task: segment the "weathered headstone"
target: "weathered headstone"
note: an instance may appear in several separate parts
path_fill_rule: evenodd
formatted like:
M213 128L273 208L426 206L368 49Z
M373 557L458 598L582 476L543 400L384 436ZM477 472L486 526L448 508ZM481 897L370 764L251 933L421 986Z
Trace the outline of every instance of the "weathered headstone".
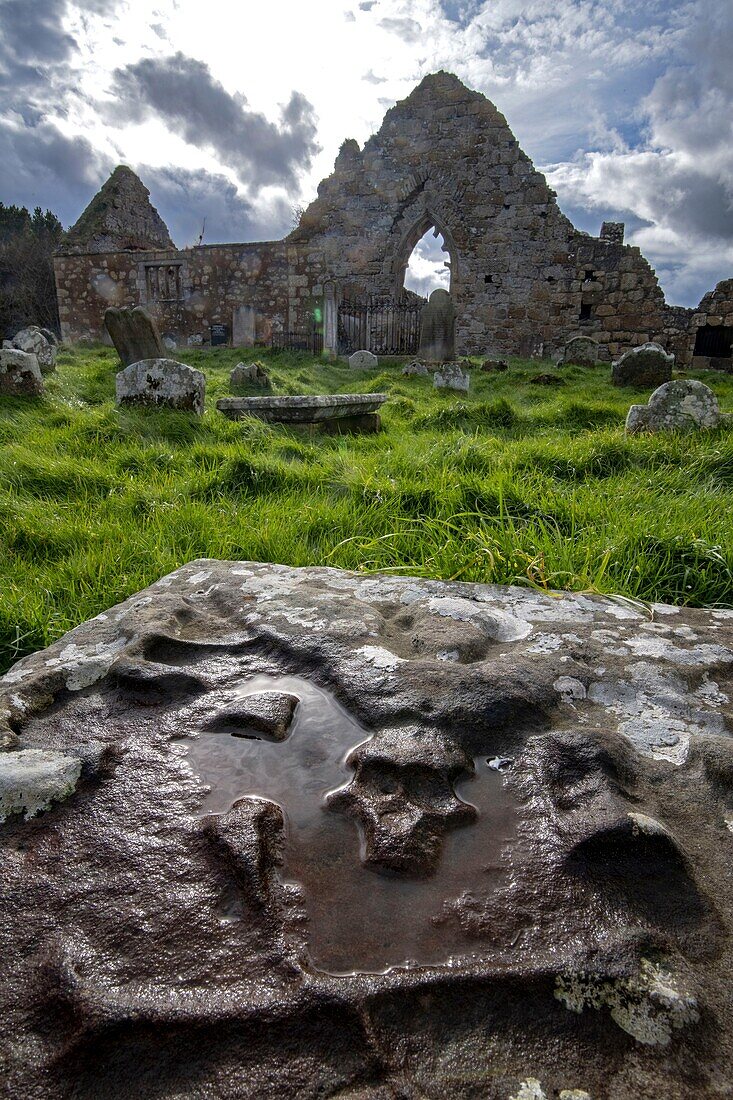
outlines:
M10 347L36 356L42 374L50 373L56 370L56 342L49 330L43 330L38 326L29 326L17 332L10 342ZM54 342L52 343L47 333L53 337Z
M168 351L176 350L177 346L177 341L172 335L168 334L164 334L162 338L164 346Z
M239 388L249 385L256 385L262 387L271 388L271 378L261 363L254 362L249 364L240 363L235 366L230 373L229 387L231 392L235 392Z
M616 386L658 387L671 380L674 363L674 355L666 353L660 345L650 342L631 349L612 364L612 383Z
M37 358L34 354L15 349L5 349L0 351L0 395L11 396L39 396L43 394L44 384Z
M401 372L403 376L427 376L429 371L426 365L418 360L416 360L404 366Z
M237 347L253 347L255 340L256 313L253 307L249 305L240 305L233 310L232 321L232 346Z
M358 350L349 356L348 362L351 369L371 369L378 366L378 357L371 352L366 350Z
M203 416L205 395L205 377L202 372L181 363L163 358L155 358L134 363L116 375L116 404L122 406L136 405L168 408L194 412Z
M725 414L721 414L716 396L711 389L699 381L688 379L679 379L662 384L650 397L647 405L631 405L626 422L626 432L632 434L643 432L655 432L681 430L685 431L714 428L730 418Z
M449 293L442 289L436 289L431 294L429 300L421 311L420 322L420 341L418 354L420 359L430 362L449 362L455 359L455 337L456 315L454 303Z
M457 363L445 363L434 373L434 388L439 389L447 389L456 390L462 392L468 392L470 384L470 374L462 369Z
M483 372L504 372L508 370L508 363L504 360L487 359L482 363L481 370Z
M203 334L199 333L194 333L196 334L189 335L187 339L187 346L192 347L202 347L204 343L204 339Z
M589 367L596 366L600 359L600 345L596 340L585 336L576 336L567 341L562 357L558 361L557 366L573 365Z
M166 350L154 320L146 310L139 306L131 309L111 307L105 311L104 321L107 331L124 366L150 359L166 358Z

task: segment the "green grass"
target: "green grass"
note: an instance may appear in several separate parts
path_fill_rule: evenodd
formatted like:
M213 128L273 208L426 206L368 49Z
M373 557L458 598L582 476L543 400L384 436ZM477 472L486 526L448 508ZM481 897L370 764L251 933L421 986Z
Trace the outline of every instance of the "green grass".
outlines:
M207 374L207 413L201 421L184 414L114 409L115 354L107 348L63 350L43 400L0 399L0 670L192 558L203 556L391 571L430 577L616 593L633 599L705 606L733 607L733 431L626 438L622 428L629 403L646 400L648 392L613 389L608 367L567 369L563 387L539 386L529 381L544 365L515 360L502 376L473 372L470 395L435 393L429 378L402 378L397 363L370 374L316 361L305 355L261 352L279 393L387 390L392 396L383 413L384 432L371 436L312 436L254 421L231 423L215 412L214 402L228 391L228 373L242 353L225 350L184 352L181 357ZM733 409L733 377L707 374L699 376L716 391L724 409Z

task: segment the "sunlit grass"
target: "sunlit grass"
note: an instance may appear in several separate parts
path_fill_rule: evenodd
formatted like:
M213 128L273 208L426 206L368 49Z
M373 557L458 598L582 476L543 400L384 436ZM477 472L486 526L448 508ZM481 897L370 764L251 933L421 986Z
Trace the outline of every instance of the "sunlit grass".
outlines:
M207 374L207 413L201 420L184 414L115 410L113 400L116 357L110 349L64 350L42 401L0 400L0 667L41 646L192 558L205 556L407 573L429 577L615 593L638 600L733 607L733 433L724 431L686 435L624 437L623 425L629 403L646 400L648 393L613 389L607 367L568 369L562 388L531 384L539 364L515 360L502 376L473 371L470 395L435 393L428 378L403 378L396 363L369 374L295 354L261 352L278 393L386 390L390 395L379 435L329 437L250 421L233 424L215 412L215 400L228 391L228 371L243 355L235 351L187 351L180 356ZM724 408L733 410L733 377L698 375L716 391Z

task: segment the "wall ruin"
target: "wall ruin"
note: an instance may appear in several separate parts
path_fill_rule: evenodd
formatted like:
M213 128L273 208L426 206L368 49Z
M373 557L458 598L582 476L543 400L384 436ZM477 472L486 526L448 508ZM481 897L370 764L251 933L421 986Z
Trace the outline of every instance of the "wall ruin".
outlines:
M71 254L58 254L55 264L63 339L100 338L106 305L146 305L155 315L160 329L182 340L220 323L231 329L234 312L243 305L255 311L255 341L267 342L273 330L303 329L317 315L326 314L326 346L333 346L335 327L328 317L341 299L368 295L401 296L408 259L417 241L433 226L442 234L450 257L451 291L457 309L457 349L460 354L553 355L574 335L593 336L609 361L631 346L653 340L674 351L681 366L691 363L695 334L710 311L702 304L699 312L667 306L654 272L638 248L623 244L623 225L605 222L599 238L577 231L560 210L553 191L520 148L504 117L482 94L469 90L453 75L442 72L426 77L408 98L388 110L380 130L361 149L353 139L343 143L332 174L319 185L317 198L304 212L296 229L283 241L130 252L88 250Z

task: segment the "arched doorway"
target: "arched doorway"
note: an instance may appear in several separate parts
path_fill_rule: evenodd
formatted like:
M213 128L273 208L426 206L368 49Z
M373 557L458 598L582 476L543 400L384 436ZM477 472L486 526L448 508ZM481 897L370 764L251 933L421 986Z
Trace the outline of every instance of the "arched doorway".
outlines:
M413 248L406 266L403 285L404 289L427 299L434 289L451 290L451 268L450 253L443 236L436 227L432 225L417 242Z

